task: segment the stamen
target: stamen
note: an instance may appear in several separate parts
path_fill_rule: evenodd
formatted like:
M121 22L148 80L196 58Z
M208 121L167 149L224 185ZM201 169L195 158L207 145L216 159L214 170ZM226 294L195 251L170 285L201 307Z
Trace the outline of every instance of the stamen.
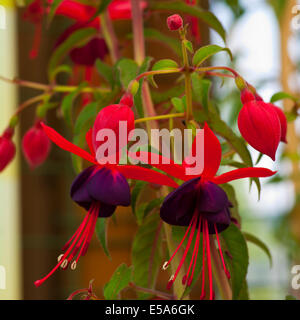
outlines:
M169 265L168 261L165 261L165 262L162 267L163 270L166 270L167 269Z
M200 234L202 219L201 215L199 221L198 225L198 229L197 234L195 247L193 255L194 259L192 273L188 280L187 285L190 286L192 282L195 269L197 261L198 254L200 242ZM188 277L189 273L191 267L191 265L190 263L189 269L187 275ZM195 258L194 256L195 253Z
M30 52L30 58L33 59L37 57L39 51L41 39L42 31L42 23L40 22L41 23L36 23L35 25L34 38L32 48Z
M210 300L213 300L213 291L212 274L211 262L210 247L209 238L208 223L206 219L205 221L205 233L206 241L207 259L208 270L209 282L210 296Z
M187 229L186 232L178 246L174 252L169 260L170 261L165 262L163 267L164 269L165 271L166 269L169 265L178 251L181 247L184 241L187 236L192 225L196 217L196 212L195 212Z
M196 218L193 222L191 233L190 233L187 245L184 252L182 259L181 259L179 264L174 275L174 279L173 283L176 279L178 274L181 269L182 266L184 262L189 249L193 238L198 219Z
M78 259L85 247L86 241L94 230L92 227L95 226L95 220L96 220L99 208L99 203L94 203L96 204L92 204L90 209L83 221L75 233L64 247L68 248L66 252L58 257L58 262L56 266L43 278L39 280L35 281L35 285L38 287L45 281L60 267L66 269L70 262L74 257L77 253L81 246L81 251L80 252L76 260L71 264L71 268L73 271L76 267Z
M205 248L206 246L204 232L205 232L204 221L202 221L202 243L203 247L202 260L202 287L201 291L200 300L206 299L205 298L206 294L205 289L205 258L206 252Z
M93 67L89 66L86 66L84 70L85 77L85 81L89 83L90 85L92 81L92 79Z
M64 255L62 254L58 256L57 260L59 263Z
M226 267L223 255L221 246L218 234L218 232L216 224L214 224L214 227L217 240L218 244L219 251L221 259L223 266L224 271L228 279L230 279L230 274Z

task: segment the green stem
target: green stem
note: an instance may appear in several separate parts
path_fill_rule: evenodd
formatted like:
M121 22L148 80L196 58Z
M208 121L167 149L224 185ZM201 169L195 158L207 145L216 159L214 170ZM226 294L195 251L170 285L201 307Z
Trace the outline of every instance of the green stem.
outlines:
M148 122L146 121L158 120L174 118L180 118L185 116L185 113L178 113L174 114L170 114L157 116L141 118L136 120L135 119L135 123Z
M223 269L220 259L219 255L216 248L215 241L212 235L210 235L210 244L212 263L213 273L221 295L223 300L232 300L232 292L226 275Z
M101 27L104 38L109 49L113 64L115 64L120 58L118 43L111 20L107 11L106 11L100 15L101 19Z
M182 51L183 59L185 74L185 85L186 105L186 120L187 124L188 122L192 116L192 93L191 72L190 67L187 50L185 45L186 39L185 34L185 30L183 30L179 33L181 33L182 43Z
M131 0L132 10L132 22L134 38L134 54L136 62L141 65L144 60L145 56L144 40L143 27L143 19L141 10L139 4L139 0ZM148 84L147 82L143 82L142 93L144 113L150 117L155 117L156 113L153 104ZM182 284L181 280L185 273L185 269L183 265L173 286L174 297L180 298L184 292L185 288ZM176 248L176 245L172 237L172 229L170 225L163 223L168 249L170 253L174 252ZM171 264L172 274L174 274L182 256L180 250L172 261ZM158 124L156 120L146 121L149 130L158 128ZM167 196L169 193L168 187L161 187L161 196ZM188 296L185 298L188 299Z

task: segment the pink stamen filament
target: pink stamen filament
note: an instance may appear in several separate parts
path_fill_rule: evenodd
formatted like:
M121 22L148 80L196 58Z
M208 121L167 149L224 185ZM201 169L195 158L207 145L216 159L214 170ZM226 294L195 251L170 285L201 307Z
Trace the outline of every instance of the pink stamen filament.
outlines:
M169 281L169 285L175 281L179 272L180 271L182 266L184 262L189 249L193 238L198 219L194 219L192 226L192 228L191 232L189 236L188 242L183 255L182 259L181 259L179 264L173 277L172 276L172 280Z
M206 299L205 298L206 295L205 290L205 261L206 261L205 257L206 251L205 249L206 245L205 240L206 240L204 235L205 229L204 224L205 226L204 220L202 223L202 242L203 247L202 260L202 286L200 300Z
M33 59L37 57L39 51L41 39L42 31L42 23L40 22L38 23L36 23L35 26L34 36L32 48L30 52L30 58Z
M220 256L223 266L224 271L228 279L230 279L230 274L226 267L223 255L221 246L220 242L217 228L216 224L214 224L215 232L218 244L218 245Z
M169 260L168 261L168 262L164 264L163 268L166 269L169 265L178 251L181 247L184 241L187 236L192 225L196 217L196 214L194 214L188 227L185 234L184 235L181 241L176 249Z
M208 223L205 219L204 227L205 225L205 235L204 235L206 239L206 244L207 258L207 262L209 281L210 299L211 300L213 300L214 294L213 290L212 275L211 259L210 250L209 236L208 227Z
M202 219L201 215L198 224L198 228L196 240L195 246L191 263L190 264L187 275L188 280L187 281L187 285L190 286L192 282L195 269L197 261L198 254L200 241L200 234ZM188 278L190 270L192 263L194 257L194 259L193 266L191 276L189 277ZM195 258L194 256L195 254Z
M37 287L44 283L64 262L63 269L68 267L70 261L74 258L78 251L82 242L84 243L82 244L80 252L75 262L76 264L82 252L85 247L86 241L83 242L84 239L86 240L95 230L91 228L96 225L94 221L96 219L99 211L99 203L92 204L90 209L83 221L75 233L77 237L72 236L68 242L67 246L65 245L68 249L63 255L60 259L56 266L43 278L34 282ZM69 243L74 239L70 246ZM71 253L70 257L67 256Z

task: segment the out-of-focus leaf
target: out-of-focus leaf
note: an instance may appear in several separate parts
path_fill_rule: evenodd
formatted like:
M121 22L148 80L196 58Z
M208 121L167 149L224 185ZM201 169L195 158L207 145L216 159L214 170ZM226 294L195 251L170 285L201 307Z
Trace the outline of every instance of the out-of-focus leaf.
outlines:
M231 51L227 48L224 48L217 45L208 45L202 47L196 51L193 57L193 65L198 67L200 65L206 60L215 54L224 51L226 51L229 55L232 61L232 55Z
M175 97L171 99L171 102L174 107L175 108L177 112L182 113L180 112L184 112L184 108L185 110L184 105L182 99L178 98L179 97Z
M275 93L271 98L270 101L272 103L274 103L280 100L286 99L290 99L294 101L294 102L298 102L296 101L300 100L296 97L288 93L284 92L279 92Z
M286 300L297 300L297 298L291 295L287 295L285 299Z
M65 119L68 125L71 126L72 124L72 109L73 103L76 98L83 88L86 87L87 84L85 83L81 83L74 91L64 97L63 101L62 99L61 109L63 113Z
M76 174L79 174L82 170L82 158L72 153L71 156L73 168ZM82 148L84 148L85 142L85 132L83 131L79 133L81 134L75 135L74 135L73 139L73 143L78 146Z
M241 224L241 219L238 208L238 202L236 198L236 195L235 190L233 186L227 183L220 185L220 186L226 193L229 200L233 206L234 207L230 208L231 216L237 220L239 224L240 222Z
M142 181L137 181L131 193L131 205L133 213L135 214L136 210L136 206L138 201L138 198L140 194L143 189L147 184L146 182Z
M193 73L191 77L192 81L193 97L194 95L195 100L199 102L203 107L206 112L208 110L209 96L210 90L212 85L211 81L207 79L203 79L199 74L195 73Z
M159 10L165 10L172 11L178 13L184 13L198 18L201 20L218 33L225 42L226 40L226 33L222 25L216 16L212 13L208 11L203 10L198 6L192 6L188 5L183 2L179 1L166 2L160 1L151 3L150 9Z
M271 268L272 266L272 256L270 251L266 244L255 236L246 232L243 232L244 236L247 241L251 242L256 245L260 248L265 252L269 259L270 265Z
M49 78L51 78L52 73L68 52L75 47L83 46L88 40L98 32L95 28L82 28L72 33L62 44L57 47L51 56L48 67L48 70Z
M184 39L183 43L185 47L190 53L194 53L193 45L191 41L185 40Z
M58 74L61 73L65 73L72 74L72 68L68 65L61 65L57 67L56 67L50 75L50 82L53 82Z
M247 244L245 239L241 231L232 223L221 235L224 240L227 249L232 257L232 259L228 258L225 256L229 266L231 277L233 300L238 299L246 279L249 261Z
M62 2L65 0L53 0L50 7L50 10L47 16L47 23L49 26L55 14L57 9L61 3Z
M136 234L133 242L132 251L132 263L134 268L133 277L133 282L137 285L142 287L153 288L155 285L158 270L162 262L161 230L161 222L160 218L158 214L151 214L145 218L144 222L139 228ZM143 293L139 293L139 299L145 299L150 295Z
M107 227L108 219L104 218L98 218L97 221L95 229L95 232L103 249L103 250L107 257L111 258L107 245Z
M114 79L113 68L99 59L97 59L96 62L96 66L99 73L109 84L112 89L114 86Z
M120 292L128 286L132 279L132 266L130 267L123 263L116 270L112 276L110 280L104 287L104 296L106 300L113 300L118 299L118 296Z
M97 114L99 108L97 102L92 102L84 107L78 116L75 123L74 132L75 135L79 134L82 130L86 122L90 120L95 118Z
M112 0L101 0L100 4L95 13L90 19L89 21L92 21L97 17L103 12L105 11Z
M170 47L180 58L182 54L181 51L181 46L180 41L174 38L169 37L158 31L159 30L149 28L145 28L144 31L145 38L151 40L155 40L169 47Z

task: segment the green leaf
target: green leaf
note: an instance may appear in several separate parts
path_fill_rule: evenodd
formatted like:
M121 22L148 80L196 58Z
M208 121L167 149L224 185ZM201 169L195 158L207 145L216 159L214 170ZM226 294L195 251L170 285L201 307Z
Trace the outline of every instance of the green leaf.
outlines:
M97 102L92 102L84 107L81 111L76 120L74 130L74 134L76 135L80 133L84 128L85 125L88 121L93 120L96 116L99 108Z
M127 89L128 86L131 81L136 78L138 70L139 69L137 64L134 60L125 58L124 58L120 60L119 60L116 66L120 73L120 77L121 85L122 83L124 89Z
M96 67L99 73L109 84L112 89L114 86L115 78L114 80L113 68L99 59L97 59L96 62Z
M184 108L185 110L184 105L182 99L177 97L175 97L171 99L171 103L172 103L177 112L182 113L180 112L184 112Z
M210 91L212 83L210 80L201 78L200 74L194 73L191 75L192 83L193 95L196 101L198 101L203 107L206 112L208 110L209 98Z
M185 39L183 42L183 43L186 48L190 53L194 53L193 45L192 42L189 41Z
M157 10L163 10L172 11L178 13L184 13L198 18L208 25L210 27L216 31L222 38L225 43L226 40L226 33L222 25L216 16L212 13L204 10L198 6L192 6L188 5L183 2L179 1L166 2L160 1L151 3L150 9Z
M52 4L51 5L50 10L47 16L47 22L48 26L49 26L55 14L57 9L63 0L53 0Z
M232 259L227 258L226 260L229 262L229 266L231 275L232 291L234 300L238 299L244 284L246 278L248 267L249 262L248 251L247 245L244 237L240 230L232 223L226 230L221 233L222 237L224 240L227 250L231 253Z
M230 208L231 216L237 220L239 224L240 222L241 224L241 218L239 212L239 205L236 196L235 190L232 185L231 185L227 183L219 186L226 192L226 193L229 200L233 206L234 207Z
M72 69L69 65L61 65L57 67L52 71L52 73L50 75L50 82L53 82L58 74L63 72L65 73L72 74L73 70Z
M139 196L144 187L148 184L147 183L143 181L137 181L131 193L131 205L133 213L135 214L136 210L136 206L138 199Z
M176 61L169 59L163 59L158 61L153 65L152 69L153 71L162 70L174 69L178 68L178 65Z
M146 28L144 30L144 35L146 39L158 41L160 43L166 45L172 49L180 58L182 54L181 49L181 44L179 40L174 38L169 37L165 35L156 29Z
M71 126L72 124L72 109L73 103L76 98L83 88L86 87L87 84L85 83L81 83L73 92L69 94L64 97L62 102L61 107L64 117L68 125Z
M96 18L103 12L105 11L112 0L101 0L100 4L94 15L91 17L89 21L93 21Z
M51 56L48 67L48 71L49 77L50 79L53 72L57 66L68 52L75 47L83 46L88 40L98 32L95 28L82 28L72 33L62 44L58 46Z
M82 158L72 153L71 154L72 163L75 173L78 174L82 171ZM85 133L83 130L80 134L76 135L74 135L73 139L73 143L78 146L82 148L84 148L85 140Z
M158 270L161 265L162 261L162 251L161 226L161 222L160 218L158 214L153 214L146 217L143 224L139 228L134 239L132 249L132 263L134 267L133 276L133 282L137 285L143 287L152 288L155 286L156 278ZM139 298L144 299L148 297L148 295L143 293L139 293Z
M247 241L251 242L256 245L260 248L265 252L269 259L270 265L271 268L272 266L272 256L270 251L266 244L255 236L246 232L243 232L244 236Z
M123 263L116 270L112 276L110 280L104 287L104 296L106 300L113 300L117 299L120 292L128 286L131 281L132 277L132 266L130 267Z
M290 99L294 101L295 102L299 101L298 100L297 97L294 96L288 93L284 92L277 92L279 93L275 93L271 98L270 101L271 103L275 103L277 101L285 99Z
M193 65L197 66L197 67L203 63L206 60L215 54L220 52L222 51L226 51L229 55L232 61L232 56L231 52L228 48L224 48L217 45L208 45L202 47L196 51L193 57L193 62L192 60Z
M286 300L299 300L297 298L291 295L287 295L285 299Z
M95 229L95 232L105 253L107 257L111 258L107 245L107 228L108 220L105 218L98 218L97 221Z

